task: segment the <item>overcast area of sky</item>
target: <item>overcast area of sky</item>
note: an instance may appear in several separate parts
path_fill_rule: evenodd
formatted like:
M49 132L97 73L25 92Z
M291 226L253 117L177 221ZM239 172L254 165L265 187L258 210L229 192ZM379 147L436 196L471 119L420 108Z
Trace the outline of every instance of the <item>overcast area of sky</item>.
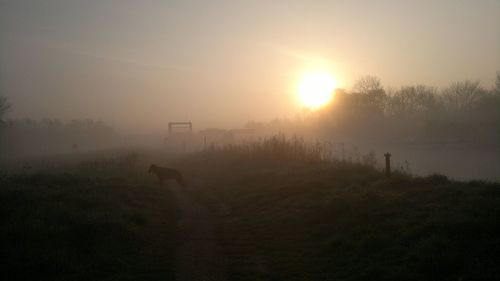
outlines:
M480 79L484 87L492 87L496 71L500 70L500 0L384 1L214 1L52 0L0 0L0 94L7 96L13 105L10 118L58 118L65 120L80 118L100 119L127 132L146 132L150 130L164 130L168 121L193 120L195 128L212 127L240 127L248 120L265 121L275 118L293 118L301 109L295 97L296 81L302 72L319 67L331 71L335 76L340 87L349 88L360 75L371 74L380 77L384 85L395 87L419 83L443 88L453 81Z

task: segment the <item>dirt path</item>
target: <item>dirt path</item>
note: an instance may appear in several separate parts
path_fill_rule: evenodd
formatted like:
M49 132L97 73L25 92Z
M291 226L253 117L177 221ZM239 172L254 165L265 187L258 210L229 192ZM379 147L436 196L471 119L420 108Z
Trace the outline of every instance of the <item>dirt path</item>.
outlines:
M209 210L194 200L189 192L189 188L182 188L177 185L172 185L172 190L180 211L181 215L179 222L179 238L180 242L176 254L176 280L180 281L189 280L196 281L209 280L226 281L225 262L216 238L214 218Z

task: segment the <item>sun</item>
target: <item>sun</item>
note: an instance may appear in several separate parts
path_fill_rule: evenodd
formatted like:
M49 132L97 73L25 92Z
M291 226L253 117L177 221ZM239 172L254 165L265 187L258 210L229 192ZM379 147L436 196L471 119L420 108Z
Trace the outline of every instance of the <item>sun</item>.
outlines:
M298 85L298 94L300 101L302 105L308 108L315 109L320 107L328 103L332 99L333 92L336 87L336 82L333 76L329 72L323 71L316 71L312 72L309 72L302 76Z

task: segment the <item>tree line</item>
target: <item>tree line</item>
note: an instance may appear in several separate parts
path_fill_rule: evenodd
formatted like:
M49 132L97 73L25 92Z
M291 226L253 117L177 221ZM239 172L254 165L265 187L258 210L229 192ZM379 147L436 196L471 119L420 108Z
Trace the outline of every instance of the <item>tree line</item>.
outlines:
M479 142L498 141L500 129L500 71L496 76L495 88L487 89L481 86L479 81L468 80L459 82L454 82L442 90L424 85L403 86L398 89L384 89L379 78L372 76L365 76L358 80L351 91L338 90L333 103L322 111L320 120L326 125L331 125L333 130L347 134L384 140L388 138L396 140L413 141L434 141Z
M23 119L5 119L6 114L10 108L10 105L5 97L0 97L0 160L8 159L14 157L42 154L73 152L80 149L85 150L111 147L121 141L117 132L109 125L101 121L97 121L92 119L80 119L64 122L59 119L51 119L35 120L27 118Z
M487 142L500 144L500 71L496 75L496 82L493 88L489 89L482 87L479 81L473 81L469 80L451 83L447 88L440 89L422 84L403 86L399 88L387 88L383 86L380 79L375 76L364 76L357 80L351 89L336 89L332 103L317 111L306 111L294 120L274 120L268 123L249 122L245 127L263 131L281 131L320 135L332 139L360 142L475 142L483 143Z

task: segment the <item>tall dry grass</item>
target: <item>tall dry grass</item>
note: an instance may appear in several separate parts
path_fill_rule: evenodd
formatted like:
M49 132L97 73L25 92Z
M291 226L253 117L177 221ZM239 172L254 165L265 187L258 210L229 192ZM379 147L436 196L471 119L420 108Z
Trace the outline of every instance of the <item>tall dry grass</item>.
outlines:
M256 141L246 141L236 144L228 144L221 146L212 145L203 150L202 154L207 157L234 158L234 157L241 158L253 159L261 161L283 161L306 162L317 162L321 161L335 163L346 163L361 164L376 168L378 164L374 151L366 154L361 154L357 146L351 145L351 149L344 149L344 144L340 144L329 141L322 141L316 140L310 141L298 136L287 137L284 133L272 136L261 138Z

